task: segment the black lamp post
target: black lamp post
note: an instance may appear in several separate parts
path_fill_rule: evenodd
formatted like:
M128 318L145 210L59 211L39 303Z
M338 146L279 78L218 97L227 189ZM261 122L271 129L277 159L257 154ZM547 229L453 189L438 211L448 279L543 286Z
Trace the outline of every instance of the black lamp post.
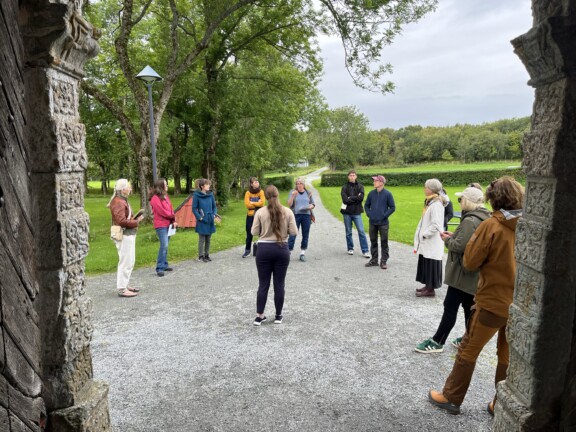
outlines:
M162 80L161 76L149 66L146 66L135 78L142 80L145 84L148 89L149 107L150 136L151 144L152 165L153 175L153 180L155 184L157 177L157 171L156 150L154 128L153 102L152 95L152 87L155 82Z

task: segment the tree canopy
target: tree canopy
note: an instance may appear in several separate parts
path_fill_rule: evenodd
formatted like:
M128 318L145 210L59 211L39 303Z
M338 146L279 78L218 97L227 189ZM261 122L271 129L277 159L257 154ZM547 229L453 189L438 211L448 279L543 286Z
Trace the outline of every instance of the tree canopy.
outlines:
M83 90L107 109L122 131L121 137L132 151L136 165L136 179L141 191L145 192L151 180L150 131L147 94L144 86L134 76L148 63L163 77L163 82L154 85L154 127L165 162L159 165L173 170L172 175L184 166L215 182L221 194L236 175L242 175L240 165L256 171L301 158L296 138L320 102L316 86L322 69L317 40L320 35L339 36L345 49L346 65L355 83L361 87L388 92L394 87L390 82L383 82L383 74L391 69L389 64L380 64L381 47L391 43L406 23L414 22L435 8L437 0L355 0L349 1L317 0L121 0L100 0L85 7L89 20L97 26L106 29L100 41L101 55L87 66L87 76L82 85ZM141 193L141 202L145 205L145 193ZM163 122L167 111L171 120ZM239 155L247 158L241 163ZM187 107L181 113L178 107Z

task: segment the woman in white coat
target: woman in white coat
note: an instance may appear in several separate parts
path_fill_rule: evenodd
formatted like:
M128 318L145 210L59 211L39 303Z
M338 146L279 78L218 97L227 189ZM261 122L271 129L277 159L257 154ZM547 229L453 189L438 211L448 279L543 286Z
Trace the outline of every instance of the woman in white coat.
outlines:
M416 297L435 297L435 289L441 287L442 283L442 261L444 250L444 243L440 235L443 231L444 217L444 208L447 203L445 195L441 194L442 188L442 183L437 179L428 179L424 184L425 202L422 216L417 227L414 238L414 253L418 254L418 260L416 280L424 285L420 288L416 289Z

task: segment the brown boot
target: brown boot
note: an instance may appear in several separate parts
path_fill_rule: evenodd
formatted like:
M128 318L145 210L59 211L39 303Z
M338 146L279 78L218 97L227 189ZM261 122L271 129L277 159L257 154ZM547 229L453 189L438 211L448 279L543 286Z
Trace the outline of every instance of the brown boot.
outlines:
M435 290L433 289L428 289L421 291L417 291L416 294L417 297L435 297Z
M495 401L491 401L487 406L487 412L493 417L494 417L494 413Z
M451 402L440 392L433 390L429 390L429 401L434 405L446 411L451 414L455 415L460 414L460 405L455 404Z

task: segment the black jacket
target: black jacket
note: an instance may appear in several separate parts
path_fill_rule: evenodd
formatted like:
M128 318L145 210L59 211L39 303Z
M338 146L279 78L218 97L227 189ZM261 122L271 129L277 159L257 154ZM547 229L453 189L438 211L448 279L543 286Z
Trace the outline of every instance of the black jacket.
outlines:
M356 215L361 214L364 210L362 204L364 197L364 189L363 185L357 182L352 183L348 182L342 187L341 191L342 203L346 205L345 209L341 208L340 212L343 214Z

